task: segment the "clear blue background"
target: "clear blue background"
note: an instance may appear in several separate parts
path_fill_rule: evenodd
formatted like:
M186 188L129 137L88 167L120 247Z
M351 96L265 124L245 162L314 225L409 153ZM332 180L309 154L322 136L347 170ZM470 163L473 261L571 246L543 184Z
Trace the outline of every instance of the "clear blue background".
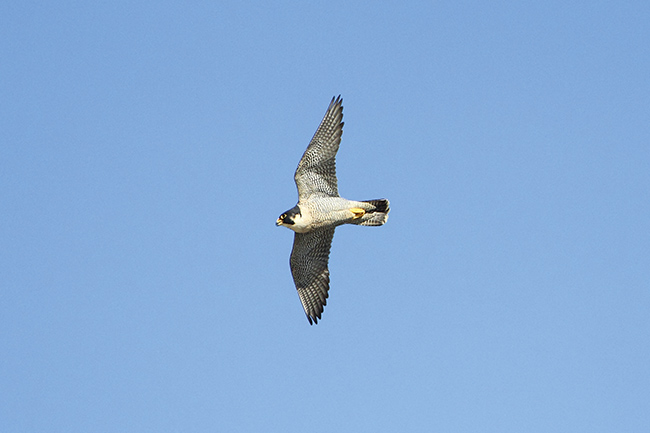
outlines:
M650 416L650 5L647 1L505 2L457 1L348 2L256 2L234 1L172 2L19 2L0 5L0 432L649 432ZM353 199L390 198L392 218L381 228L346 226L337 230L331 254L331 295L321 323L308 326L287 266L293 233L274 226L275 218L298 200L292 174L333 95L343 94L345 128L337 163L341 195Z

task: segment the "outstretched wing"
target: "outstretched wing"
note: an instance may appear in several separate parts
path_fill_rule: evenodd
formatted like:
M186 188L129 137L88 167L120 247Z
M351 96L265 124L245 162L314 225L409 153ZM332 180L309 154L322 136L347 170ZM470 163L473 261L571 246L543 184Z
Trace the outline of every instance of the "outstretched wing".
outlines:
M298 190L299 200L303 200L314 194L332 197L339 197L338 191L335 164L335 157L340 145L343 125L342 100L340 96L333 98L322 121L299 163L294 177Z
M329 284L329 277L328 262L331 244L335 229L331 228L304 233L296 233L290 260L292 275L302 304L310 324L316 323L320 319L328 296Z

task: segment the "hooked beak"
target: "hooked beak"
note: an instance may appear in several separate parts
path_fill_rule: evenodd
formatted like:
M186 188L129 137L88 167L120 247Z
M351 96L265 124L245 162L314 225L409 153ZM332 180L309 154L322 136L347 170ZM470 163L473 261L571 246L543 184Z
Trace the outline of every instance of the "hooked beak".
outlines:
M276 226L281 226L283 223L282 219L278 218L276 221Z

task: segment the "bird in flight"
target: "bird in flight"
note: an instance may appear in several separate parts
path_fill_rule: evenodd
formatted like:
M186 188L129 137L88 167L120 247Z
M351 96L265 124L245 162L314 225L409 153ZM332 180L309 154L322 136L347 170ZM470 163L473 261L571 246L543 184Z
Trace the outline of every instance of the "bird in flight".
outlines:
M292 276L309 323L317 323L321 316L328 297L329 285L329 276L328 263L331 244L336 226L344 224L353 224L365 226L381 226L387 221L390 209L388 199L380 199L361 201L348 200L339 196L335 166L335 159L341 140L343 124L342 100L340 96L333 98L316 132L299 162L294 177L297 186L299 199L297 205L282 214L276 221L276 226L285 226L295 232L293 247L290 258Z

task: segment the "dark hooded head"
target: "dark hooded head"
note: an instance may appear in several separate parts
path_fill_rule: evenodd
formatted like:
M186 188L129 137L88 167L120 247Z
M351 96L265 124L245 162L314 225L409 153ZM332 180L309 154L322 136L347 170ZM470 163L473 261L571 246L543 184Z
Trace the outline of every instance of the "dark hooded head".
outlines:
M278 218L276 222L276 226L284 225L291 226L295 224L295 216L301 215L300 208L296 205L291 209L285 212Z

